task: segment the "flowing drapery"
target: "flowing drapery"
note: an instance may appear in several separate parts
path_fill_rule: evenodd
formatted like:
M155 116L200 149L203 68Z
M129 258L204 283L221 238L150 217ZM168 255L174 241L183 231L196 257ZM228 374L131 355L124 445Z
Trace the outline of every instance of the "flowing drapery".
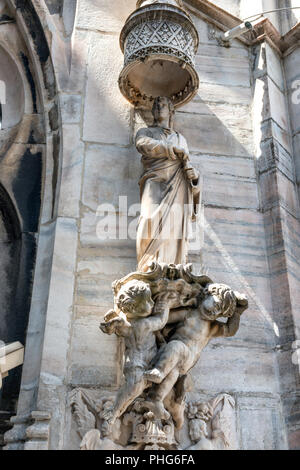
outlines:
M158 127L141 129L137 135L136 142L137 149L142 155L142 160L144 171L140 181L141 203L141 213L137 235L137 255L139 269L143 271L147 269L148 264L154 260L167 263L180 264L186 262L188 247L188 233L189 225L196 217L200 191L199 184L188 180L185 170L188 166L188 161L184 161L173 153L173 148L183 148L188 156L187 144L183 136L172 130Z

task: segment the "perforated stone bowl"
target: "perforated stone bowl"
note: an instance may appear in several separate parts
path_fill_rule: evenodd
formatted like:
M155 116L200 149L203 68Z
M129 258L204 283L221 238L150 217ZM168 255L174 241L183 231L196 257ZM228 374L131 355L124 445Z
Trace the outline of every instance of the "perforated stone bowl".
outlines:
M192 99L199 89L199 78L194 66L194 59L198 48L199 40L197 31L187 13L176 6L159 3L142 7L135 11L127 20L120 37L121 48L124 53L124 67L120 75L119 84L121 92L133 105L148 108L152 107L154 98L158 96L167 96L173 101L175 107L179 107Z

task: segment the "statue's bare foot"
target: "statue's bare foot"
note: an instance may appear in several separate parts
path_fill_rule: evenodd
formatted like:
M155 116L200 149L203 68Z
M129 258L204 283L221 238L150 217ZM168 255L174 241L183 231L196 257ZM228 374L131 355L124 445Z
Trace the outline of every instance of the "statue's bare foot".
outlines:
M143 404L143 406L147 408L154 414L156 419L168 420L170 418L170 414L164 407L163 403L160 401L145 401Z
M144 378L151 382L158 384L160 384L164 379L165 378L163 374L157 369L155 368L153 369L144 373Z

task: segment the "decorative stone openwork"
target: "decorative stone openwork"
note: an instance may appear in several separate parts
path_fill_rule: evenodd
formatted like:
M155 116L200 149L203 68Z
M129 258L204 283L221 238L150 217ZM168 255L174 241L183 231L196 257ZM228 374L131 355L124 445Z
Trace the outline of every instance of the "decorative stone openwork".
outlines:
M133 105L147 108L152 107L154 98L161 96L169 97L176 107L183 105L193 98L199 88L199 79L194 67L194 60L199 41L198 34L188 14L176 5L181 5L176 1L157 2L141 1L136 5L140 6L127 20L120 37L120 44L125 57L125 63L119 79L119 85L122 93Z

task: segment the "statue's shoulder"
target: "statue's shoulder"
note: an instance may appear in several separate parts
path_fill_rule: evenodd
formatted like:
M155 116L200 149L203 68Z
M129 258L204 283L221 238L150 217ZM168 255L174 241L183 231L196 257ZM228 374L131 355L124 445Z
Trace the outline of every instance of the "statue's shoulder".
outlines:
M177 133L178 137L181 144L187 147L188 147L187 141L185 137L181 134L178 131Z

